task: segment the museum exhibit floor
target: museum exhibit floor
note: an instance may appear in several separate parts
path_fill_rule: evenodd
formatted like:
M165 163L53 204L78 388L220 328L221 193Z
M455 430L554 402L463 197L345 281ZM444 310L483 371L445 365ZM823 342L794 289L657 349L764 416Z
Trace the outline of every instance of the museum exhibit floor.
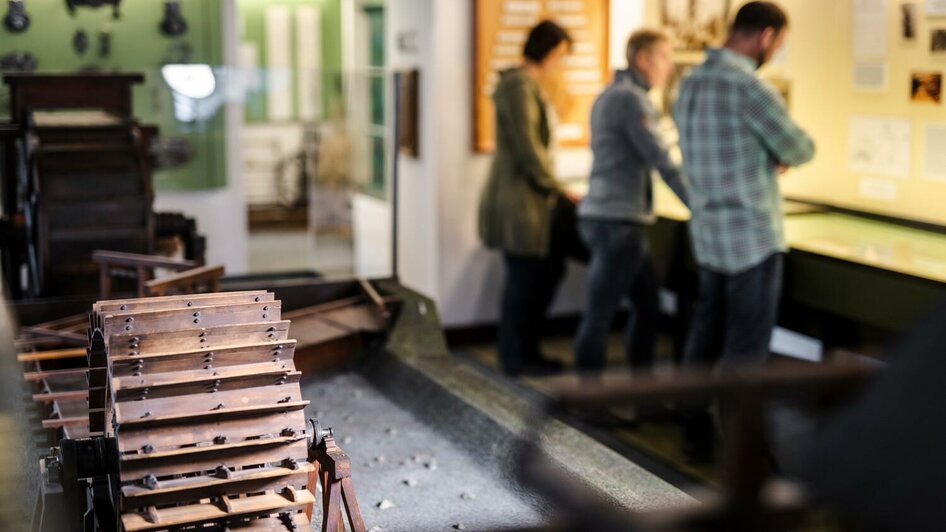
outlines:
M497 530L505 528L535 526L542 523L537 500L495 475L462 449L388 398L357 373L340 373L309 382L303 388L303 395L312 401L306 415L335 429L337 441L352 459L352 476L363 516L370 530L387 532L419 530Z
M670 414L658 416L640 423L634 410L616 410L611 412L613 419L607 421L606 426L577 417L565 420L629 457L647 465L652 472L675 484L715 485L717 481L716 465L697 465L688 462L683 452L681 430ZM456 355L483 368L486 372L510 381L514 385L541 395L547 390L545 377L523 377L515 380L502 376L498 366L495 344L486 343L455 348ZM562 363L566 368L573 367L573 338L566 336L543 338L543 351L548 357ZM626 367L621 342L622 334L611 334L608 339L607 366L610 371ZM669 341L664 336L658 346L658 371L665 372L670 371L672 365Z

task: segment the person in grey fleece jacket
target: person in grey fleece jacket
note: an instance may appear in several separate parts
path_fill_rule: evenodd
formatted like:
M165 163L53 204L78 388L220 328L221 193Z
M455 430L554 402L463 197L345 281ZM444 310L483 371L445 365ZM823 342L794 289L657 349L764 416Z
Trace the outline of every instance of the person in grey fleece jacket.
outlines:
M596 100L591 113L591 145L594 157L588 193L578 206L579 232L591 253L588 275L587 307L576 339L576 367L581 373L599 372L605 365L606 338L622 298L628 296L632 303L624 336L624 345L629 364L636 369L650 369L654 358L658 312L658 284L646 236L646 226L654 222L652 170L656 170L681 200L687 204L686 182L678 166L672 161L657 129L659 113L647 95L651 88L665 86L673 70L672 49L668 36L658 31L643 29L630 36L627 48L628 69L616 72L614 80Z

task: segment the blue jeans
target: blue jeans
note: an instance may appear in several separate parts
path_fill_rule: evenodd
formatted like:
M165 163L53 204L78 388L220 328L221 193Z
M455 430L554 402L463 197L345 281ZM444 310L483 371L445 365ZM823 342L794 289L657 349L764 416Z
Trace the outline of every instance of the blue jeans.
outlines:
M624 348L629 364L636 369L647 369L653 365L656 342L656 330L659 311L657 275L650 255L645 226L627 222L584 219L579 221L579 233L591 252L587 277L588 281L587 305L576 340L576 365L578 370L584 372L600 371L605 365L607 336L622 299L627 296L631 303L624 333Z

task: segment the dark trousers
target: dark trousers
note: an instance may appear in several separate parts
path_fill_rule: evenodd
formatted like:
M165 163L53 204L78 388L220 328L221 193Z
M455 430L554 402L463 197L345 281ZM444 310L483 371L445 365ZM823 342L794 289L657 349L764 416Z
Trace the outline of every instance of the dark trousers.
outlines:
M512 255L507 253L504 257L505 261L505 283L502 297L499 330L499 356L502 369L508 373L516 373L525 365L535 362L541 357L540 342L542 328L546 314L553 300L565 269L564 257L559 254L541 258Z
M588 282L587 305L576 339L576 365L579 371L588 372L600 371L605 365L607 336L622 299L627 296L631 303L624 331L624 349L630 366L638 370L652 367L655 353L657 324L659 311L657 275L650 254L645 227L638 224L596 220L580 220L579 233L592 254L587 275Z
M701 268L699 272L699 294L684 355L683 366L688 368L717 366L722 369L747 365L761 365L768 359L771 336L776 323L782 284L784 255L780 253L775 253L759 264L745 271L735 274L724 274Z
M777 252L754 267L736 274L722 274L701 267L699 273L699 294L684 354L683 368L714 368L723 370L744 366L760 366L768 360L771 335L776 322L782 284L784 255ZM686 444L695 448L707 448L713 438L713 423L709 412L710 402L696 402L686 405L682 417Z

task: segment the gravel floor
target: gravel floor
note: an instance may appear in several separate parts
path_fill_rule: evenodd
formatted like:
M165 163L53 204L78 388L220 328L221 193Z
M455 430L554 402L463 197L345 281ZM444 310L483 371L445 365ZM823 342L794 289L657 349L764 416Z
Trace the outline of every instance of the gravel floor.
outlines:
M303 384L303 397L311 401L307 415L334 429L337 442L352 459L352 476L364 519L370 532L470 530L483 531L532 526L542 523L542 519L534 508L500 479L489 473L492 468L476 462L460 448L417 420L408 412L394 404L356 373L345 373Z

